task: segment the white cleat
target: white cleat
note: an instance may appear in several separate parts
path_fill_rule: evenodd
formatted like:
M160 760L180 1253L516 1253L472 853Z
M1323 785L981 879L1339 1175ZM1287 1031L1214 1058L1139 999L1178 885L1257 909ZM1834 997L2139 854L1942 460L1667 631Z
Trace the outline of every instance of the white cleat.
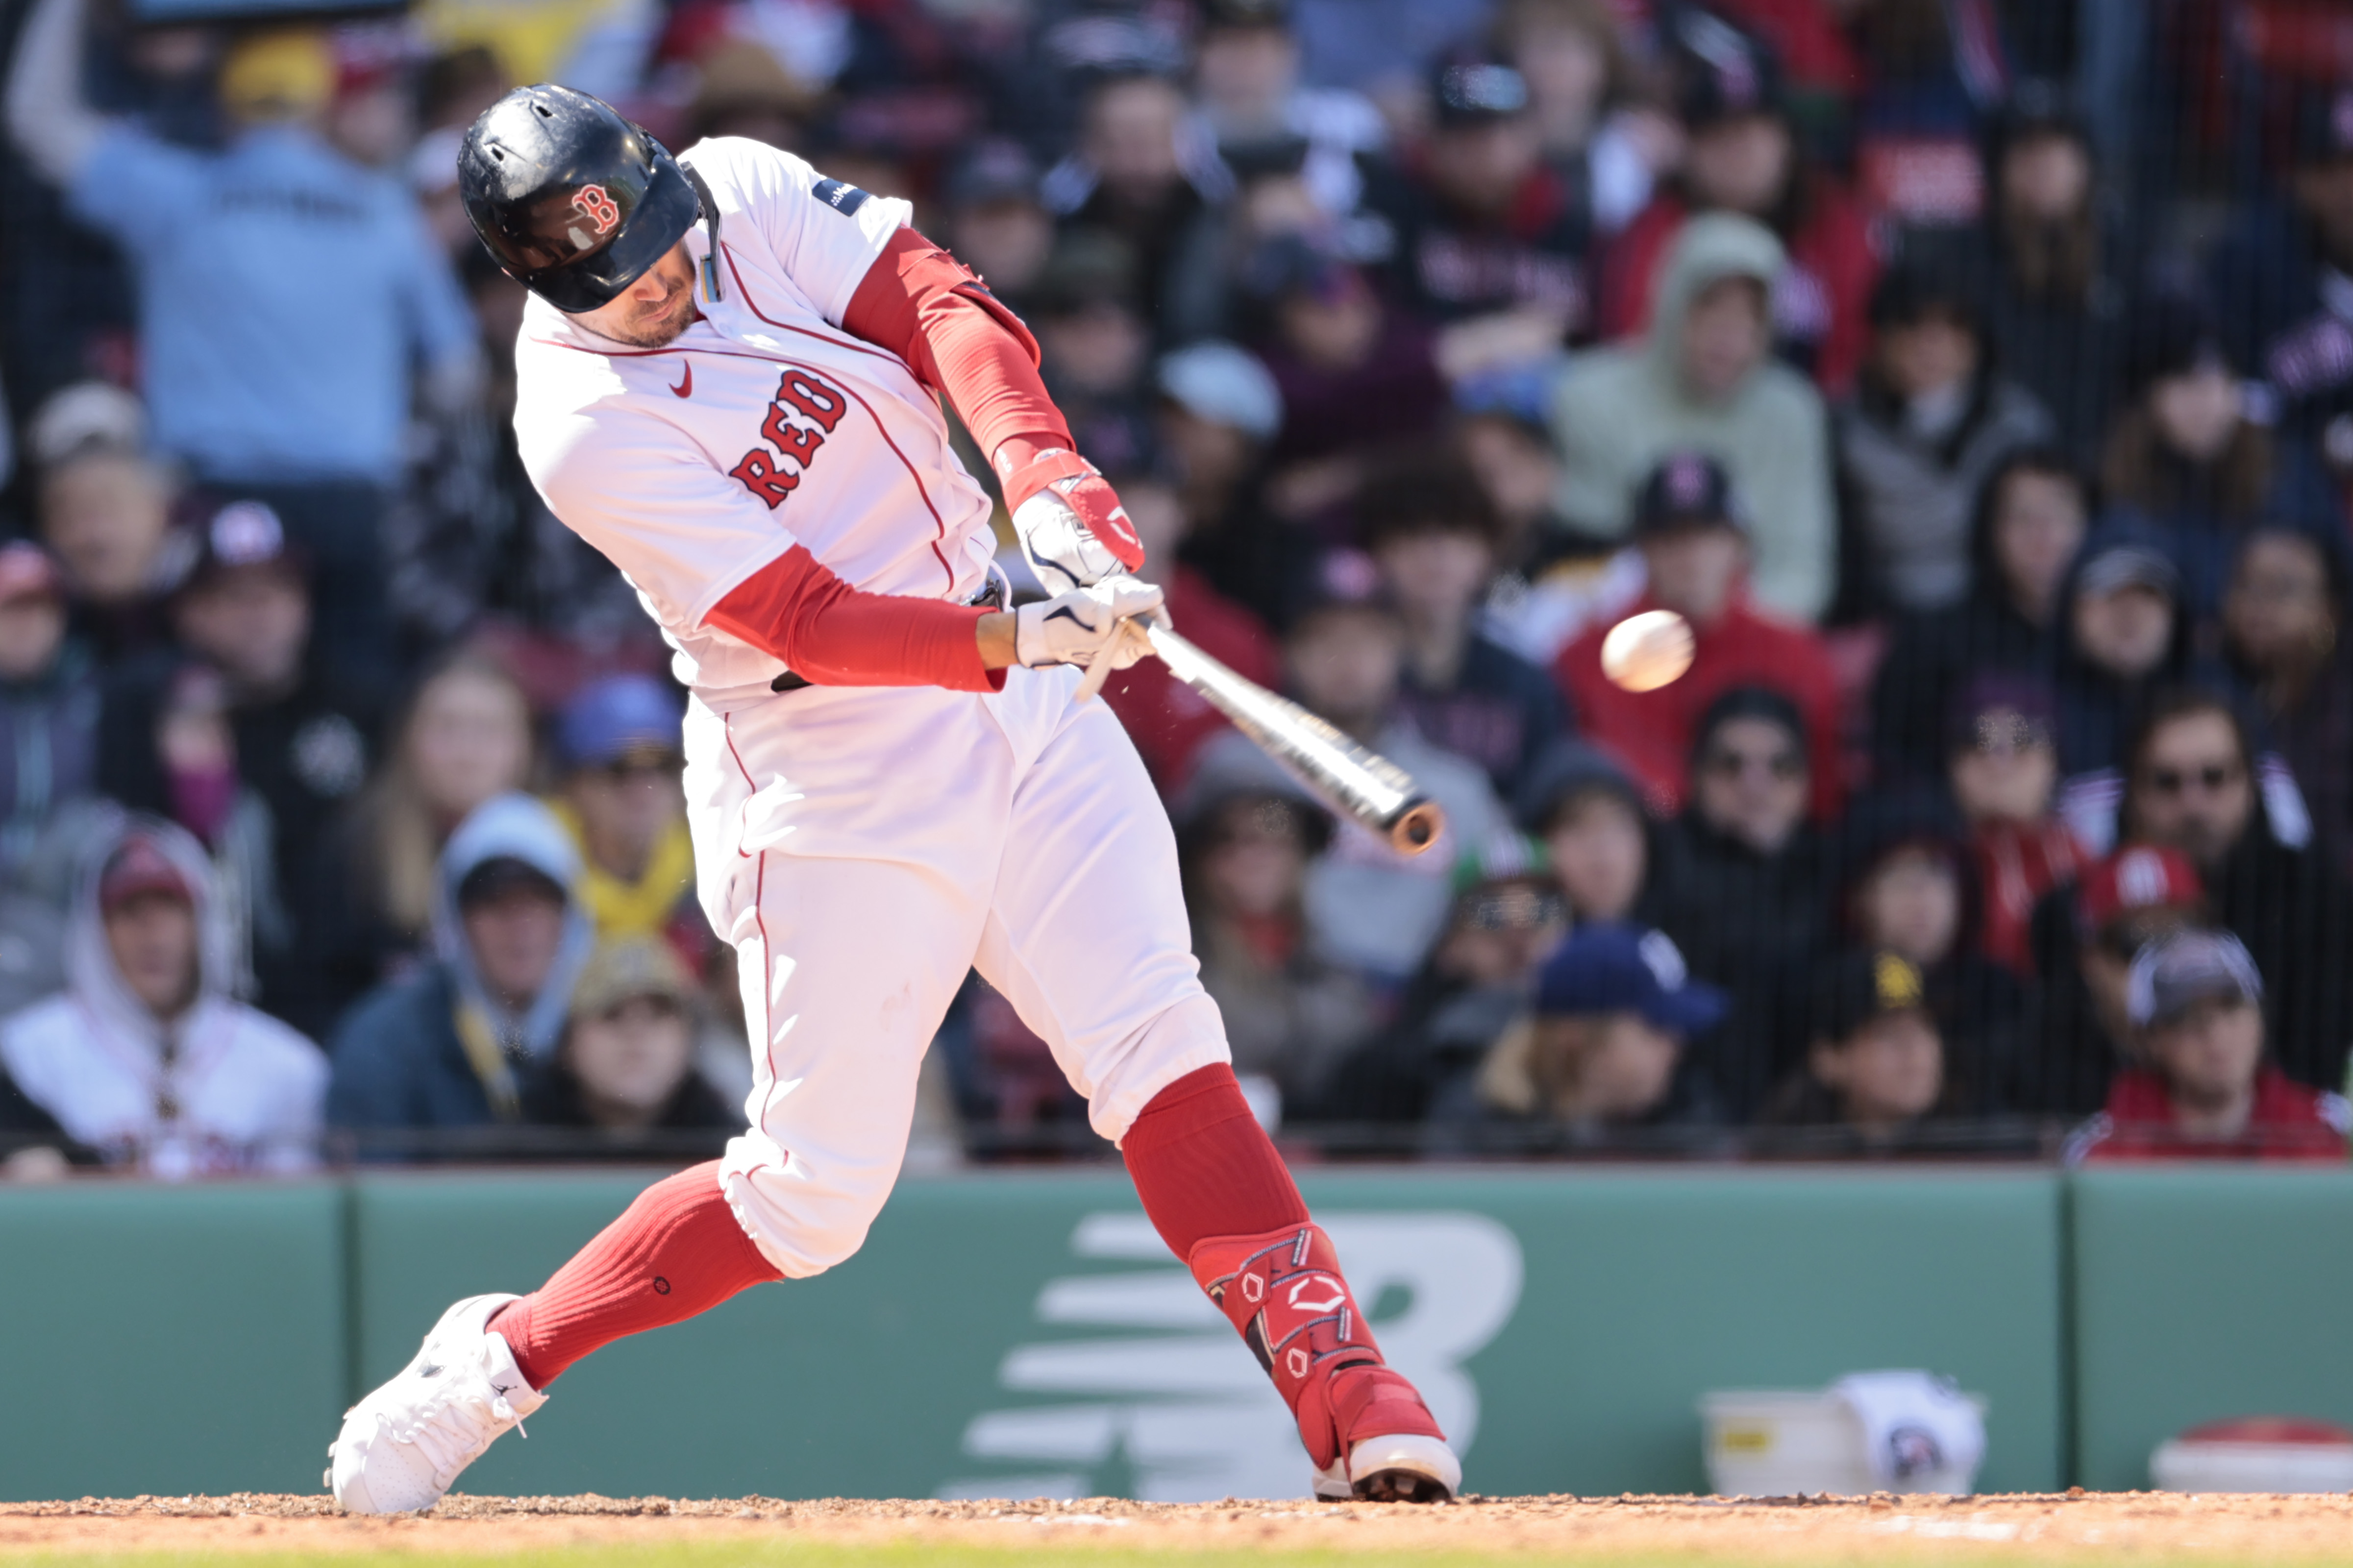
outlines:
M1448 1502L1461 1492L1461 1463L1441 1439L1417 1434L1369 1437L1356 1444L1346 1456L1315 1473L1314 1494L1319 1500L1424 1502Z
M546 1397L526 1385L504 1337L485 1328L489 1317L517 1296L489 1294L462 1300L444 1312L408 1366L348 1411L337 1439L329 1449L332 1466L324 1479L342 1507L354 1514L385 1514L427 1509L438 1502L463 1470L500 1436L542 1406Z

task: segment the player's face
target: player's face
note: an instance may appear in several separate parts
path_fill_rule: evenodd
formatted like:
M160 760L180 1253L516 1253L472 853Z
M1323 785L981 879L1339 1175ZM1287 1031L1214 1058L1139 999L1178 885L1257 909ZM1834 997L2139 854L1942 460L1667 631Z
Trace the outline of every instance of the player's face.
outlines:
M639 348L660 348L676 340L697 317L692 297L693 268L681 240L617 298L575 319L600 335Z

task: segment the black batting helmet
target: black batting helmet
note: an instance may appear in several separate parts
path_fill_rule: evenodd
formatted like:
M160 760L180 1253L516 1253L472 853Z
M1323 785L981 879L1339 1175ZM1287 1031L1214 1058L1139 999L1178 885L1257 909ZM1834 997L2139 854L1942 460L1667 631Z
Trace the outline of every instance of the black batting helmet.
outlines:
M600 100L568 89L546 84L514 89L483 112L468 132L459 153L459 186L468 215L486 247L509 274L565 313L586 313L619 296L674 246L697 220L701 201L689 174L652 136Z

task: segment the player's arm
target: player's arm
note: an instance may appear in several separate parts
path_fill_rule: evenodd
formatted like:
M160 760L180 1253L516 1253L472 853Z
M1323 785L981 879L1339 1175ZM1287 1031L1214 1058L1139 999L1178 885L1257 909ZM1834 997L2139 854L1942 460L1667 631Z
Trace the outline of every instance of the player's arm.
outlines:
M1078 588L1143 565L1144 551L1111 485L1074 448L1067 423L1053 404L1038 372L1039 347L1024 324L966 268L913 228L901 227L890 235L854 291L841 320L844 330L902 356L929 387L948 398L996 468L1026 555L1050 589Z

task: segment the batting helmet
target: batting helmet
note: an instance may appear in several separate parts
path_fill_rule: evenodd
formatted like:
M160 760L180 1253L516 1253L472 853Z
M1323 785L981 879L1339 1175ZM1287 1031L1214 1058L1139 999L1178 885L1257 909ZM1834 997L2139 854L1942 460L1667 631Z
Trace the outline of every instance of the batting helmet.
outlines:
M461 144L458 162L460 195L479 237L505 271L565 313L586 313L617 298L669 251L695 223L702 205L691 176L652 136L597 98L544 83L511 90L473 122Z

